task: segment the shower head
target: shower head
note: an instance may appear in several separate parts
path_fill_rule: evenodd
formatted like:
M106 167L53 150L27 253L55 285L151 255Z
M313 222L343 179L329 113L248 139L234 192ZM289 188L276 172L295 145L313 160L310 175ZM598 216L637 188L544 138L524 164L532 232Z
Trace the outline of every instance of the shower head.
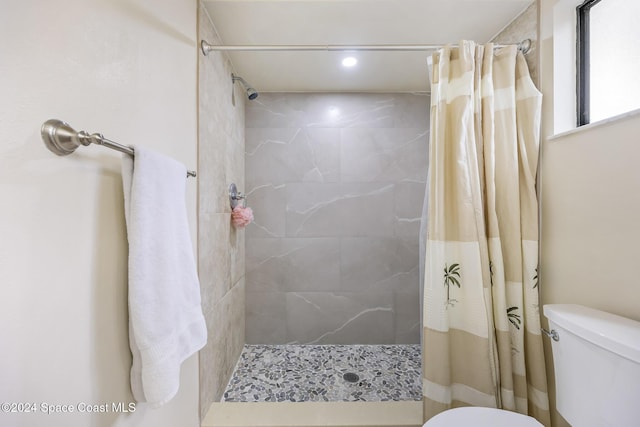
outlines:
M232 83L239 81L245 89L247 96L249 100L253 100L257 98L259 94L258 93L255 89L248 84L243 78L232 73Z

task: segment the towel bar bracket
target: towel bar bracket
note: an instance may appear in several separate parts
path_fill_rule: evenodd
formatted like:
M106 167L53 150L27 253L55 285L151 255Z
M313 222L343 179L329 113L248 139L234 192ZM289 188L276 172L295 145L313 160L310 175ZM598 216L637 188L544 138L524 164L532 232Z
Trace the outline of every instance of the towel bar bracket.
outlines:
M99 134L95 134L91 135L84 131L77 132L66 123L56 119L52 119L47 121L42 125L41 132L43 140L47 148L55 154L59 156L65 156L73 153L81 145L87 146L93 143L100 144L103 137Z
M101 145L132 156L135 155L134 149L129 147L107 139L101 133L96 133L90 134L84 131L77 131L63 121L55 119L45 121L41 128L41 136L46 146L50 151L59 156L65 156L73 153L80 145L87 146L92 144ZM197 172L191 171L187 171L187 176L195 177Z

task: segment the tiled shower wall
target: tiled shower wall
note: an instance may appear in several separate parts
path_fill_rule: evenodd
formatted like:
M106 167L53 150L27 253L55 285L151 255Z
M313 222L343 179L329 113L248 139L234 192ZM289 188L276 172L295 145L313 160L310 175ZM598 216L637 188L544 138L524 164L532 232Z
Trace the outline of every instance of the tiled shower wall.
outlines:
M535 1L505 28L491 40L495 43L517 43L525 39L531 39L531 49L525 56L533 82L538 86L538 28L538 1Z
M246 341L251 344L313 343L318 344L386 344L419 342L419 296L418 235L427 171L429 115L429 96L415 94L261 94L259 98L246 104L245 179L249 205L254 211L255 221L246 230Z
M219 52L212 52L207 56L199 55L199 116L198 215L198 238L199 272L203 311L206 319L208 334L207 344L200 353L200 403L201 417L207 412L211 403L220 399L244 345L245 316L244 253L244 231L237 230L231 226L228 186L232 181L242 187L244 183L244 98L233 94L231 79L232 66L225 55ZM219 38L204 7L200 4L198 9L199 19L199 38L212 43L221 43Z

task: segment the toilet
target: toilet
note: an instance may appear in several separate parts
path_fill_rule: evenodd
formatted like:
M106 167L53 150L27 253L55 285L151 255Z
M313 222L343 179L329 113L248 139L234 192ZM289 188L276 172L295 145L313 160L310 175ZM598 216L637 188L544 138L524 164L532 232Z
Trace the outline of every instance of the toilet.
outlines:
M552 348L556 385L556 406L558 411L573 427L601 427L608 426L623 427L640 426L640 322L582 306L565 304L544 305L543 312L548 319L552 337ZM430 419L423 427L471 426L478 427L541 427L540 423L531 417L509 411L492 408L464 407L445 411Z
M462 407L445 411L435 416L425 423L423 427L462 427L466 426L481 427L545 427L535 419L531 417L510 411L493 408L477 407Z

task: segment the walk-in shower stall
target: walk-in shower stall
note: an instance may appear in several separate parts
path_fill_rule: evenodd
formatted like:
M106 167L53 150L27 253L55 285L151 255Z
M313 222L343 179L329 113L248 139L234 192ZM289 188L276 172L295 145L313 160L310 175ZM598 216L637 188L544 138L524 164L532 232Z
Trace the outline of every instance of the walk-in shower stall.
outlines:
M526 0L494 12L492 26L467 35L419 37L404 45L377 38L350 38L322 30L326 44L311 36L318 23L303 19L306 5L278 3L279 16L268 2L252 2L250 11L238 3L211 0L200 4L199 54L200 134L201 184L200 270L212 277L202 288L212 338L201 355L201 403L203 415L213 402L412 402L422 412L422 354L421 233L429 160L431 98L428 58L438 46L419 42L455 42L461 37L515 44L531 37L520 47L527 50L535 44L535 33L512 28L495 35L526 8L523 20L535 22L536 7ZM253 221L242 230L229 224L228 186L233 182L253 212ZM303 27L299 39L269 37L266 15L282 26ZM371 74L395 83L384 90L359 75L357 68L376 70ZM398 32L415 23L416 28L428 28L421 21L435 18L425 13L423 19L405 14L406 25L397 25ZM225 254L210 237L214 234L229 242L232 250ZM382 64L377 55L396 55L397 65ZM299 61L308 65L305 73L294 73ZM346 10L358 6L352 2L335 2ZM371 8L385 8L393 2L377 2ZM328 85L321 87L311 83L322 78ZM338 65L344 55L352 58L342 65ZM472 12L460 18L474 21ZM220 269L231 271L218 279ZM427 7L421 2L411 2L415 7ZM342 19L350 14L331 14ZM271 85L262 85L268 75ZM417 55L408 60L407 51Z
M254 210L255 221L246 228L246 347L224 399L253 401L264 394L248 386L238 393L238 382L249 375L275 387L267 400L371 400L420 399L419 232L427 169L429 116L428 94L322 94L268 93L246 104L245 157L245 181L247 202Z

